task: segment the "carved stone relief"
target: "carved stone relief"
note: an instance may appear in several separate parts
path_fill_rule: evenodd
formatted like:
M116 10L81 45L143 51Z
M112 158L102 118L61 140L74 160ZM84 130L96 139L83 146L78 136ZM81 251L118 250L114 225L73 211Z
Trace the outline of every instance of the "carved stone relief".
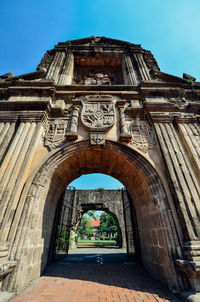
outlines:
M51 150L57 147L66 140L66 136L68 128L69 128L70 120L69 118L57 118L59 119L55 119L47 120L47 121L45 125L44 144L50 150Z
M87 99L87 97L85 101L82 101L82 105L81 120L83 124L86 128L90 130L90 140L92 145L103 145L105 142L105 135L107 130L114 125L116 113L115 112L115 105L112 101L112 97L111 99L108 95L104 100L103 95L102 98L94 97L94 95L92 99Z
M130 144L134 145L134 147L145 153L147 152L147 150L152 148L153 147L154 137L153 130L152 126L149 121L148 121L144 118L140 118L136 117L136 118L130 120L126 122L127 130L131 135L132 137L130 143Z
M111 83L111 79L110 81L111 75L111 74L104 72L96 72L96 73L92 75L91 73L88 78L87 76L84 80L84 85L110 85Z
M110 102L82 102L83 106L81 116L82 123L87 127L93 129L102 129L110 127L114 124L115 118L115 112L114 103Z
M51 62L53 57L53 53L51 51L47 51L42 59L40 63L37 67L37 69L46 68L44 69L48 70L48 68Z
M160 69L158 65L156 60L155 59L153 55L150 51L145 50L144 53L144 58L147 65L149 69L151 69L159 71Z
M90 139L91 145L104 145L105 141L105 133L101 132L103 133L95 132L91 132L90 135Z
M190 101L188 100L184 97L178 97L174 98L172 97L167 99L170 101L168 102L172 103L178 107L178 108L183 109L187 108L188 105L191 100Z
M88 67L87 70L76 70L74 76L73 82L74 84L85 85L105 85L118 84L122 84L123 82L122 72L118 68L115 70L92 70L88 71Z

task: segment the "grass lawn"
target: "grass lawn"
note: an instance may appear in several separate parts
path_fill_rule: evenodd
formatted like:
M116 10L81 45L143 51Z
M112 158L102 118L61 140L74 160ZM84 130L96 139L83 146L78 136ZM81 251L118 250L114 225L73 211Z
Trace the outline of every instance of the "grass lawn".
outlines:
M78 240L77 244L87 243L94 244L112 244L112 245L116 244L116 241L114 240Z

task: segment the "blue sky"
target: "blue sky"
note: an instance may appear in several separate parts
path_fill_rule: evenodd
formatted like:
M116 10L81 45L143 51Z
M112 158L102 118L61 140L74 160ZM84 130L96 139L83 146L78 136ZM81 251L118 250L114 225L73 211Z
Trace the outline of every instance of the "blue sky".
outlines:
M78 189L91 189L89 190L100 188L100 187L106 189L119 189L123 188L123 187L122 183L110 176L104 174L92 173L94 174L83 175L77 179L76 179L69 185L71 186L75 186L77 190Z
M75 0L71 1L67 0L1 0L0 17L0 39L1 43L0 52L0 74L12 71L17 75L35 70L46 50L52 48L57 42L95 35L104 36L115 38L141 44L144 48L152 51L158 62L162 71L174 74L180 76L185 72L195 76L200 81L200 62L199 58L200 50L200 0L139 0L103 0L99 1L91 0Z
M123 40L142 45L142 47L152 51L162 71L180 76L185 72L195 76L199 82L200 80L200 0L129 0L75 0L71 1L67 0L1 0L0 17L0 39L1 43L0 52L0 75L12 71L17 75L34 71L39 63L46 50L53 48L58 42L90 36L105 36ZM97 179L97 183L94 187L106 186ZM90 181L96 179L92 177Z

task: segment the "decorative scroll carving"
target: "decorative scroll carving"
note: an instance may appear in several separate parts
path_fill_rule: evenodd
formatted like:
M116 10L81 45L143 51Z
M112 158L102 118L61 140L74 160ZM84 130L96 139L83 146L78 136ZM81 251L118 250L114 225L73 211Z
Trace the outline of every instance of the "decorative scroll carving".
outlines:
M132 120L127 122L127 129L128 131L132 136L131 142L130 143L135 147L145 153L146 153L148 149L152 148L154 139L153 130L152 126L146 119L142 118L135 118Z
M50 64L53 57L53 55L51 51L47 51L42 59L40 63L37 67L37 70L43 68L45 68L47 71Z
M175 97L177 98L170 97L172 98L168 98L169 102L174 104L175 105L179 108L182 109L186 109L190 101L191 103L191 100L188 100L184 97Z
M48 120L45 126L45 130L44 141L44 145L50 150L51 150L57 147L66 140L66 133L68 129L69 125L69 118L59 118L61 119L49 120Z
M143 55L144 55L144 59L147 65L150 70L152 69L158 71L160 71L160 69L157 63L157 62L154 57L152 53L151 52L146 50Z

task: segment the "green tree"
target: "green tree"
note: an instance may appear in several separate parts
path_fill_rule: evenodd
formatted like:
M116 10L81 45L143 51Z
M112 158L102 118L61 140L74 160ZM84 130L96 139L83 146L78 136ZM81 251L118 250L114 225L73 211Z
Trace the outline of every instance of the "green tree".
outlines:
M81 220L80 224L77 230L77 234L79 238L83 239L85 237L83 236L87 236L90 239L92 237L93 233L93 228L92 223L89 218L88 218L85 216L83 216Z
M100 225L98 229L98 231L99 235L105 237L105 234L108 238L109 237L111 233L115 233L115 236L117 236L118 227L117 224L116 220L109 214L105 212L103 212L100 217Z

